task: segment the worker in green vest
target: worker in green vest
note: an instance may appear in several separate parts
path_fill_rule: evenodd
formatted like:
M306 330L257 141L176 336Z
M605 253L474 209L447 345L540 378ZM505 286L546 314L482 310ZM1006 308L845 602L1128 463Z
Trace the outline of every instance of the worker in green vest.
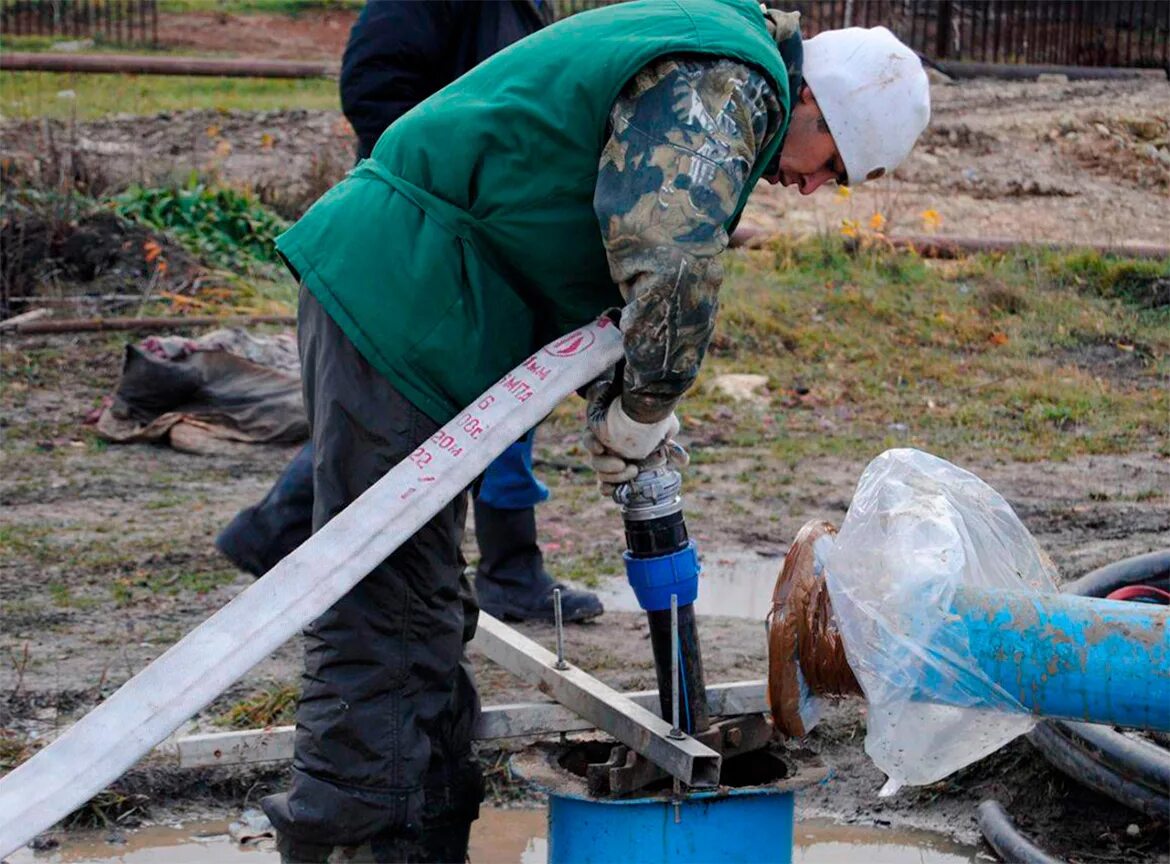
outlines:
M616 381L588 406L588 441L599 480L608 487L626 480L678 430L674 407L695 378L712 332L722 274L719 257L754 185L764 176L809 194L827 182L854 184L890 173L905 158L930 117L927 81L917 56L883 28L830 31L802 43L797 16L768 10L749 0L635 0L572 16L500 52L396 120L366 159L278 240L278 248L301 283L298 335L314 452L314 531L320 528L489 386L552 338L619 307L626 358ZM459 496L305 631L305 666L290 791L263 799L285 861L326 861L338 853L378 861L463 861L483 786L469 743L479 704L463 650L477 612L458 595L466 495Z

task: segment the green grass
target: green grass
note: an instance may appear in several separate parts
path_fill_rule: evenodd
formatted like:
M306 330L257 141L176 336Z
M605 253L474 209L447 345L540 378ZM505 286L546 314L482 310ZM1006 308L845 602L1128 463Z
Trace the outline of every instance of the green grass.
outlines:
M698 380L678 408L686 440L692 441L692 465L705 467L768 450L770 462L793 465L808 456L864 457L890 447L913 446L953 459L987 456L1031 460L1142 450L1170 453L1170 308L1163 297L1170 264L1028 250L1016 254L976 256L959 262L928 262L908 253L873 248L851 255L832 237L728 254L716 332ZM731 372L765 374L770 398L765 405L739 404L709 388L715 376ZM553 413L553 424L565 432L580 422L578 405L567 404Z
M1170 432L1170 401L1165 384L1170 370L1170 320L1166 305L1153 305L1151 285L1170 277L1170 265L1119 261L1092 255L1025 252L1012 256L981 256L949 268L936 267L909 254L879 251L845 255L836 240L828 239L733 258L717 334L703 380L725 371L766 373L779 411L738 411L727 443L748 444L755 434L772 440L774 450L829 453L836 443L922 446L937 451L995 451L1021 458L1057 457L1151 446ZM712 413L724 401L702 391L687 410Z
M560 553L547 563L556 579L571 582L589 588L597 588L611 577L618 575L622 570L622 562L619 555L613 554L612 550L594 550L578 554L574 553Z
M55 35L14 35L6 33L3 38L4 51L37 53L48 52L63 54L74 53L60 50L57 46L62 43L74 43L91 41L93 45L87 45L78 52L87 54L102 53L124 54L128 53L141 54L187 54L192 52L175 50L167 47L136 44L126 44L107 40L103 34L97 32L91 36Z
M295 714L296 704L300 694L299 685L288 683L273 683L255 692L231 706L214 720L217 725L234 729L255 729L292 722Z
M219 78L192 76L107 75L2 71L0 75L0 112L7 118L27 119L43 117L86 120L122 113L149 115L161 112L202 109L262 111L284 109L338 109L339 99L336 81L324 79L285 80L272 79Z

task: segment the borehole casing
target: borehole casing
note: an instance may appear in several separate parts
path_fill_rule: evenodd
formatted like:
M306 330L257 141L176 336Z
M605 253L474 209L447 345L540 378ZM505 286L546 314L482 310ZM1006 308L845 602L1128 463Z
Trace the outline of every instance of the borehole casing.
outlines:
M794 791L825 781L830 773L819 760L777 761L765 751L746 753L725 762L721 786L683 793L676 804L666 779L642 794L613 797L590 796L584 777L587 764L601 763L614 744L598 741L561 745L538 744L512 757L511 764L516 773L548 794L549 864L724 864L789 864L793 859Z
M793 858L794 791L780 784L688 793L679 799L677 824L675 804L668 795L620 799L592 799L585 796L549 792L549 864L675 864L709 862L728 864L790 864Z

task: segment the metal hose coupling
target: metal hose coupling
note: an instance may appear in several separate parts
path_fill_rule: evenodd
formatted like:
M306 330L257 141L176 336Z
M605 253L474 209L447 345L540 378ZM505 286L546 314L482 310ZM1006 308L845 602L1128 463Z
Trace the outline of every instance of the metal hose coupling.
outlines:
M662 458L644 464L639 474L631 481L618 487L613 497L621 507L627 545L624 559L628 578L642 608L647 611L670 610L670 595L676 593L680 607L692 603L697 597L700 566L695 546L689 539L682 511L681 475Z

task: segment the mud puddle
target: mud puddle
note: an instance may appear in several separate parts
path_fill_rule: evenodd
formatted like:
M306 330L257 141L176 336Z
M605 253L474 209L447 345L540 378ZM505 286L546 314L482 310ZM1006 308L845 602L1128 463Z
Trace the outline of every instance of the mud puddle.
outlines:
M743 618L763 621L770 609L772 591L783 560L782 556L765 556L755 552L739 550L715 550L707 553L701 550L702 570L695 610L698 615ZM641 611L637 600L624 575L608 579L597 591L607 610L624 611Z
M5 860L10 864L221 864L277 864L279 857L270 838L242 846L229 837L227 822L207 822L175 827L156 826L126 833L124 843L108 843L103 832L79 832L71 835L57 848L40 853L26 848ZM973 847L961 845L929 832L884 830L868 827L835 825L821 819L796 824L793 864L844 864L863 860L870 864L966 864L992 860ZM473 828L469 859L476 864L543 864L548 856L546 816L545 810L507 810L484 808Z
M229 822L184 823L181 827L156 826L125 832L125 842L111 843L106 840L109 832L77 832L69 834L57 848L35 853L27 847L5 860L5 864L280 864L272 838L264 837L241 845L229 836ZM542 864L547 860L546 815L544 810L507 810L484 807L473 827L469 852L472 861L498 864Z

